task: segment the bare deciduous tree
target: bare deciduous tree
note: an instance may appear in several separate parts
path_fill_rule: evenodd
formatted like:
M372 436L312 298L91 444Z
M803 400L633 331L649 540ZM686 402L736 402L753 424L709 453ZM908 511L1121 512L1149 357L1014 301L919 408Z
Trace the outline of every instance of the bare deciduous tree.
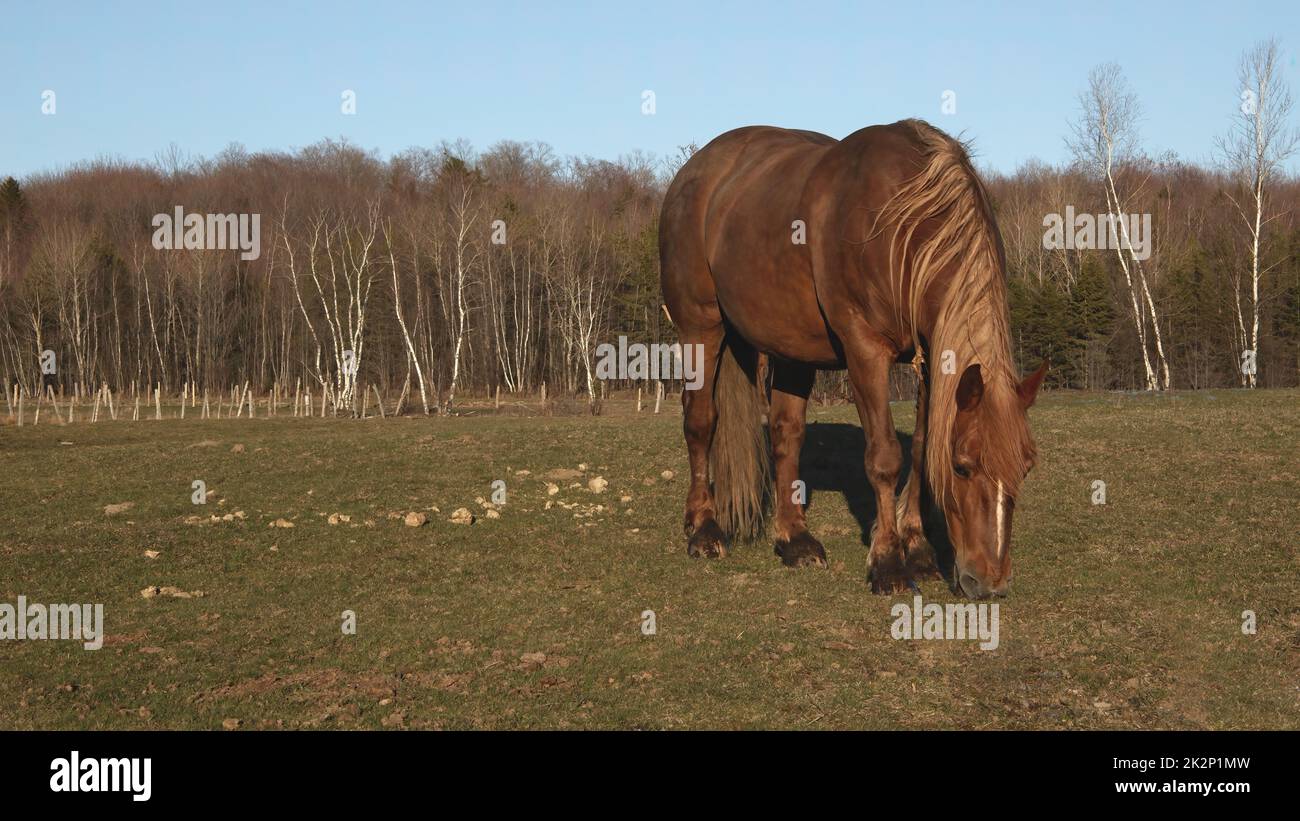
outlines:
M1091 172L1103 187L1111 239L1129 294L1135 326L1139 341L1148 390L1169 389L1170 373L1164 349L1160 318L1142 262L1136 257L1126 218L1130 201L1148 179L1139 166L1144 164L1137 145L1140 108L1136 95L1130 92L1118 64L1110 63L1098 67L1090 73L1088 89L1080 95L1081 117L1071 125L1072 138L1067 141L1077 161ZM1141 179L1135 184L1124 189L1116 182L1124 165ZM1148 345L1148 319L1160 373L1152 366Z
M1265 230L1277 215L1270 213L1268 198L1270 185L1300 143L1300 131L1289 125L1293 100L1278 65L1279 49L1276 39L1258 43L1241 57L1238 72L1241 101L1229 133L1217 141L1219 159L1235 187L1225 192L1245 228L1248 244L1246 267L1249 277L1250 326L1247 330L1241 302L1243 285L1240 267L1232 266L1235 285L1233 297L1238 334L1238 361L1248 360L1250 366L1257 360L1260 342L1260 281L1275 266L1263 264ZM1243 386L1255 388L1257 367L1240 367Z

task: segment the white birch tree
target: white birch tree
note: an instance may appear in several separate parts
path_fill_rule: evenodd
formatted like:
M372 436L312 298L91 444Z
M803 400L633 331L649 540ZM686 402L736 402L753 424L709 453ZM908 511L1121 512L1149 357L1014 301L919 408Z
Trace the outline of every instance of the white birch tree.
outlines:
M1241 57L1238 70L1240 103L1229 133L1218 140L1219 159L1235 188L1225 193L1245 229L1248 249L1244 267L1248 276L1250 321L1248 329L1242 302L1242 292L1246 288L1240 267L1232 267L1234 312L1238 344L1237 357L1243 387L1255 388L1257 383L1256 363L1260 344L1260 302L1261 280L1276 266L1263 263L1265 230L1279 215L1269 211L1269 185L1282 170L1286 160L1294 154L1300 141L1300 132L1288 125L1293 103L1289 90L1279 67L1279 46L1274 38L1258 44Z
M1092 173L1103 189L1108 220L1109 244L1114 249L1127 289L1143 365L1146 390L1170 389L1170 372L1164 348L1159 315L1144 268L1134 251L1126 217L1128 205L1134 192L1121 187L1117 180L1121 166L1137 164L1137 123L1140 116L1140 107L1136 96L1130 92L1119 66L1112 63L1097 67L1090 73L1088 89L1080 95L1081 118L1071 125L1072 137L1067 141L1078 162ZM1155 348L1157 366L1152 364L1148 339L1148 329Z

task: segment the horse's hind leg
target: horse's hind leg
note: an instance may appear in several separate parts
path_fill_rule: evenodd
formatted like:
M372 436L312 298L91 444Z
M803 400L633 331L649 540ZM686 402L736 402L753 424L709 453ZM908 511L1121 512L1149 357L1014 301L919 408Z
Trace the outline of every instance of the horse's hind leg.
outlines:
M933 548L925 538L922 519L922 497L925 479L925 442L927 430L928 398L928 374L923 374L918 383L918 392L915 429L912 442L912 460L907 482L898 503L896 521L906 558L906 566L912 579L932 579L941 578L935 559Z
M886 342L868 329L858 328L851 334L840 334L851 346L846 352L847 364L861 421L867 436L866 475L876 494L876 517L872 532L870 556L870 578L873 592L886 595L908 590L909 580L895 518L895 489L902 462L901 446L894 428L888 402L889 373L897 352Z
M774 524L776 553L787 566L826 566L825 548L807 531L802 486L798 486L800 453L805 439L807 402L816 374L815 368L784 362L772 362L772 395L769 411L769 426L775 469L776 512Z
M699 344L703 354L700 363L703 382L696 390L683 390L684 429L690 469L690 486L687 497L684 521L684 529L688 539L687 553L691 556L713 558L726 556L726 538L716 519L716 510L709 479L709 455L718 418L718 411L714 393L724 332L720 321L716 326L695 329L681 327L680 338L684 351L687 345Z

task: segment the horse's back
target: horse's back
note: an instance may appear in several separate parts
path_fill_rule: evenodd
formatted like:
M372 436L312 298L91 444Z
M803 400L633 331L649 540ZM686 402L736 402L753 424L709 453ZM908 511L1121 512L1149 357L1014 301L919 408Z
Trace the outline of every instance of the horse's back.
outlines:
M661 279L670 312L690 324L719 322L724 313L736 329L761 349L788 356L798 353L826 361L834 359L816 303L806 247L793 239L794 221L801 218L802 186L826 152L839 142L822 133L765 126L751 126L723 133L697 152L677 174L666 196L660 221ZM799 321L795 341L764 338L771 327L749 319L778 310Z
M757 167L786 158L810 154L838 142L834 138L816 132L767 126L746 126L723 133L694 153L678 172L666 194L664 208L666 214L704 204L719 186L739 180L752 180Z

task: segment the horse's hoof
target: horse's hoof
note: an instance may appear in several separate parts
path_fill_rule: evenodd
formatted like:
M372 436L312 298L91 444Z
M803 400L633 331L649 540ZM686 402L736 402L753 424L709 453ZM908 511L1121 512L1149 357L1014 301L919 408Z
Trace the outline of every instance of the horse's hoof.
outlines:
M879 595L892 595L908 592L911 588L911 580L899 550L873 561L869 574L872 592Z
M785 566L794 568L811 566L820 567L827 567L827 561L824 547L806 531L802 531L789 540L778 539L775 544L775 552Z
M720 558L725 557L727 552L725 535L714 520L709 519L696 529L689 539L687 549L688 555L694 558Z
M910 578L914 580L928 580L943 579L942 575L937 565L933 548L919 531L914 533L906 531L901 539L906 550L906 559L905 563L906 571Z

